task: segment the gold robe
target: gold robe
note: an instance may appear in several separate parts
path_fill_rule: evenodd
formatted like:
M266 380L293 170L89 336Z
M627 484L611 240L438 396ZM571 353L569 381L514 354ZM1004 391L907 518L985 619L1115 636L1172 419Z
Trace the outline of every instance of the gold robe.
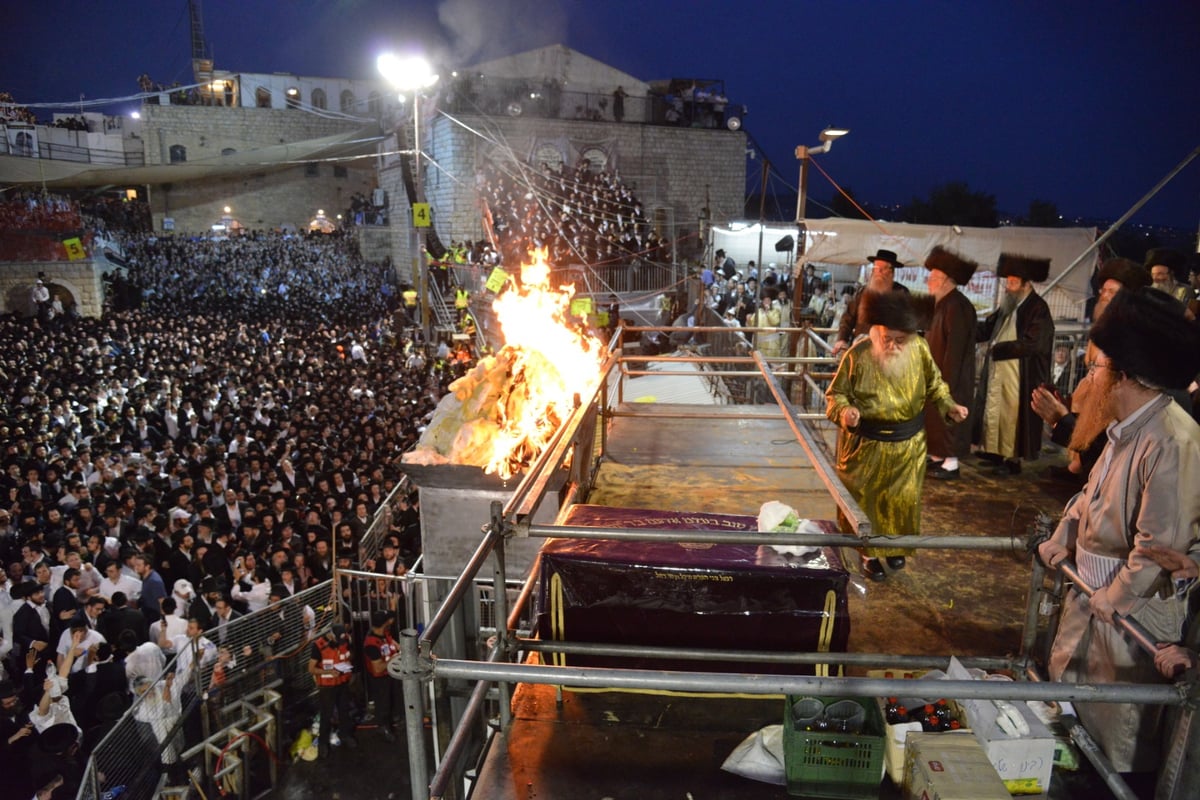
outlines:
M838 431L836 473L871 521L874 535L898 536L920 534L920 498L925 474L926 438L923 429L905 441L885 442L865 437L843 427ZM886 378L871 353L872 342L865 337L846 352L826 393L828 418L839 426L843 409L852 406L858 408L863 419L879 422L901 422L920 416L927 401L945 417L956 405L924 339L914 334L905 346L913 351L909 369L897 378ZM896 548L870 548L867 554L875 557L907 554L907 550Z

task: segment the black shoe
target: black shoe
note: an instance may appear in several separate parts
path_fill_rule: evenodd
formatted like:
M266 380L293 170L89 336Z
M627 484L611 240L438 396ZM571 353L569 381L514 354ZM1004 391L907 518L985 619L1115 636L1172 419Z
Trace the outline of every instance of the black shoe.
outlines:
M983 452L980 452L975 455L982 461L993 464L999 464L1004 460L999 454Z
M861 563L864 575L869 579L878 582L886 581L887 575L878 559L865 556L862 556Z
M382 727L381 729L382 735L385 741L390 743L395 741L396 739L395 735L392 730L388 727Z
M960 478L960 469L958 468L952 470L948 470L941 466L940 461L937 466L929 468L927 472L928 477L939 480L954 480Z
M906 565L906 557L902 556L891 556L886 558L887 566L894 571L896 571L904 569Z

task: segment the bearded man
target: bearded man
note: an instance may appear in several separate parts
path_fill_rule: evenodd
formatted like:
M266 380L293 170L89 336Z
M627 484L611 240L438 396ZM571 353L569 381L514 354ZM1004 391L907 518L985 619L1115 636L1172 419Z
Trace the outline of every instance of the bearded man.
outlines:
M1051 442L1070 449L1072 456L1065 475L1055 472L1059 477L1082 481L1098 458L1106 441L1098 436L1100 429L1092 431L1094 438L1085 442L1083 447L1076 447L1081 438L1074 435L1078 413L1092 401L1092 382L1080 382L1071 398L1072 412L1048 387L1040 386L1034 389L1030 407L1051 427ZM1150 284L1150 276L1144 268L1129 259L1113 258L1104 262L1098 276L1099 289L1093 315L1098 320L1119 291L1140 289ZM1090 351L1086 356L1092 358Z
M876 254L868 259L872 264L872 270L866 286L862 287L849 301L839 323L837 338L831 353L836 358L849 348L857 337L866 334L869 327L862 302L863 296L868 292L882 293L889 292L897 293L906 298L909 293L906 287L894 281L894 271L904 265L898 259L895 252L884 249L878 249Z
M1069 502L1054 535L1039 546L1039 557L1051 569L1073 555L1082 580L1096 590L1090 599L1074 588L1064 600L1061 621L1050 653L1049 672L1053 680L1084 682L1124 681L1149 683L1158 680L1153 658L1128 641L1113 624L1114 612L1139 621L1156 641L1179 642L1187 614L1187 597L1177 592L1170 574L1148 554L1148 548L1166 548L1183 555L1196 545L1200 524L1200 438L1200 427L1165 391L1185 386L1200 369L1200 329L1186 318L1180 305L1159 291L1119 291L1090 331L1093 354L1086 378L1094 395L1081 413L1075 429L1079 444L1096 430L1105 430L1108 447L1089 475L1085 489ZM1158 765L1161 707L1135 704L1075 703L1078 716L1119 772L1150 771Z
M1184 280L1188 275L1186 258L1181 252L1168 248L1155 248L1147 252L1144 266L1149 271L1153 288L1174 298L1187 308L1192 297L1191 287Z
M935 301L932 319L924 334L931 353L956 402L965 405L972 401L975 385L975 356L974 339L978 316L972 303L958 288L969 283L977 268L977 264L937 245L924 262L929 274L926 285ZM925 415L930 477L941 480L957 479L960 475L959 458L966 456L970 447L970 430L965 426L946 426L938 409L927 407Z
M1036 459L1041 448L1042 422L1029 406L1035 388L1049 379L1054 337L1054 326L1049 307L1033 288L1033 282L1044 282L1049 274L1050 260L1001 253L996 274L1005 280L1005 291L999 308L978 324L976 342L989 342L988 356L982 372L976 403L977 414L974 421L973 441L979 447L980 457L997 465L997 473L1003 475L1019 474L1022 459Z
M871 521L873 535L919 535L921 492L925 473L926 443L922 408L931 403L948 421L963 422L968 416L967 408L955 402L923 338L916 335L917 317L906 296L893 292L866 292L862 296L869 337L849 347L826 393L828 419L839 426L836 473ZM891 571L904 568L906 550L899 548L872 548L862 554L863 572L872 580L883 581L888 575L879 559L884 557Z

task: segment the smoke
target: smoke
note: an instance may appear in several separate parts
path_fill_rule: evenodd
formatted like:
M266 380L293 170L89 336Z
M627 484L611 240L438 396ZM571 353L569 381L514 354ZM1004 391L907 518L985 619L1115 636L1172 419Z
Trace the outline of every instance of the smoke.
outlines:
M450 38L453 63L469 65L566 41L567 17L558 0L443 0L438 7L438 19Z

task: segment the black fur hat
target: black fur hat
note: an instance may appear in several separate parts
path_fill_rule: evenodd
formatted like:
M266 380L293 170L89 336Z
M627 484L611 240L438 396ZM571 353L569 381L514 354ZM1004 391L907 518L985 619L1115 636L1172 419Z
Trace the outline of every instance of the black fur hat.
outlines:
M1187 260L1183 253L1170 248L1157 248L1147 251L1143 267L1148 271L1154 266L1158 265L1167 266L1171 271L1176 280L1187 280Z
M1021 255L1002 253L999 260L997 271L999 277L1017 276L1023 280L1040 283L1047 280L1051 262L1049 258L1041 258Z
M977 263L966 259L951 251L939 245L933 248L925 261L925 267L930 270L939 270L951 278L957 285L962 286L968 284L978 267Z
M1200 372L1200 327L1185 318L1183 306L1166 294L1153 289L1144 288L1119 292L1092 327L1089 338L1111 359L1113 368L1160 388L1171 389L1185 389Z
M890 329L914 333L919 327L918 319L907 294L893 291L877 292L868 290L863 292L859 301L863 306L863 317L869 326L881 325Z
M1118 281L1126 289L1135 290L1150 285L1151 281L1148 269L1129 259L1117 257L1106 260L1103 264L1098 274L1098 285L1102 287L1105 282L1110 279Z

